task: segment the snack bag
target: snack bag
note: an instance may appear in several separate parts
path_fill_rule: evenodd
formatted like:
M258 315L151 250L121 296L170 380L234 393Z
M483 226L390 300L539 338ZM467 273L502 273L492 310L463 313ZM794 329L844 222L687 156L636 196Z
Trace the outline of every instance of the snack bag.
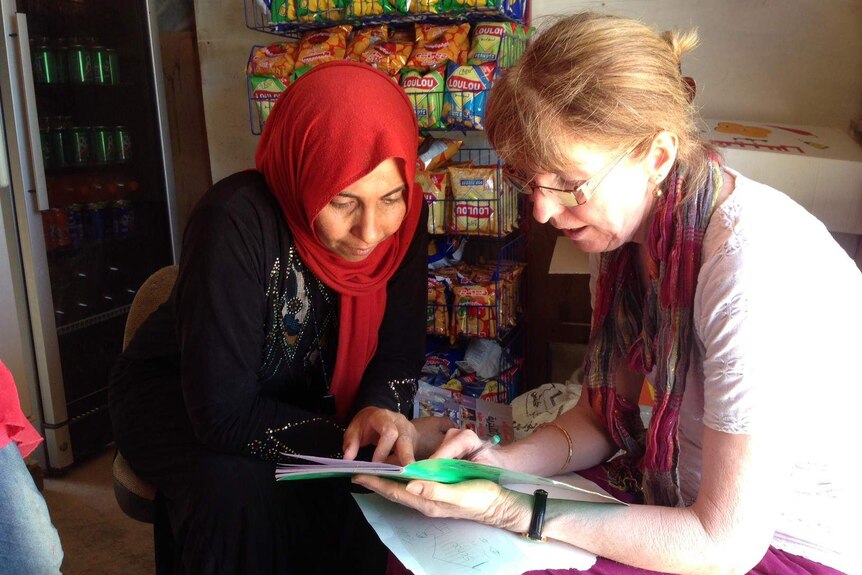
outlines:
M444 5L449 3L442 0L409 0L409 12L413 13L428 14L440 14L447 11Z
M444 100L444 82L445 68L441 66L425 74L414 70L407 71L402 77L402 87L407 94L416 113L420 129L445 129L445 125L442 120L442 111Z
M417 169L427 170L431 171L440 167L454 157L463 144L463 140L457 140L445 138L437 139L429 136L423 143L418 150L417 163Z
M416 24L416 46L407 64L408 68L425 71L438 66L449 60L462 64L466 59L469 48L469 41L470 23L457 25Z
M453 200L452 205L452 215L450 219L450 232L470 235L501 236L498 211L499 203L496 187L496 167L464 168L450 167L448 171Z
M307 72L311 70L313 66L309 65L304 66L296 68L294 73L290 76L290 84L296 82L296 80Z
M304 33L300 42L296 66L301 67L308 65L312 66L335 60L342 60L345 56L348 36L353 28L349 24L320 30L315 30Z
M522 22L524 21L526 6L526 0L500 0L502 4L503 12L510 18L517 21Z
M491 283L486 285L473 285L453 286L454 299L453 304L453 310L455 330L453 334L455 338L461 336L487 338L495 338L497 334L495 286Z
M433 277L429 277L427 282L428 286L426 322L426 333L433 335L440 335L444 336L448 334L449 321L449 316L446 298L446 284L443 280Z
M481 22L476 25L472 39L470 51L468 55L467 64L472 65L479 65L488 62L498 62L498 60L504 40L507 36L515 34L516 24L509 22Z
M295 0L272 0L271 7L271 19L273 24L283 23L297 20L296 8L296 4Z
M493 11L499 11L500 5L503 0L452 0L451 2L453 10L457 12L470 12Z
M297 16L300 22L335 22L343 20L344 13L342 0L295 0Z
M395 12L395 8L390 0L350 0L347 4L348 16L359 17L377 16L385 14L391 14Z
M480 130L484 129L484 117L488 91L491 87L496 64L491 62L475 66L468 65L460 66L449 62L443 113L446 126L471 130L475 129Z
M424 198L429 207L428 222L428 234L446 234L445 220L446 204L446 199L448 183L448 173L444 171L431 172L422 170L416 170L415 181L422 189Z
M361 61L362 53L373 45L382 42L388 41L388 29L385 25L360 29L355 32L347 47L346 58L355 61Z
M251 96L258 110L260 121L260 127L262 128L279 96L287 87L287 81L276 78L260 76L251 76L249 80L251 84L252 92Z
M248 66L247 71L248 75L261 76L266 76L280 78L289 78L294 70L296 62L296 53L299 45L295 42L286 42L269 45L265 47L259 48L254 52Z
M364 62L389 74L390 76L395 77L399 74L406 63L413 48L412 42L381 42L372 45L360 55L360 61Z

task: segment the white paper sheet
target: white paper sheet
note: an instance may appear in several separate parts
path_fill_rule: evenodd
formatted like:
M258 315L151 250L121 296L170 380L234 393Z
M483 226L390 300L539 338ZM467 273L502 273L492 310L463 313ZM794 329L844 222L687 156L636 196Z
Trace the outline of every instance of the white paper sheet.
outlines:
M466 520L429 518L414 510L389 501L376 494L353 494L363 513L382 541L405 566L417 575L518 575L530 570L572 568L586 571L595 563L596 555L558 541L532 542L519 535ZM601 490L594 484L577 476L566 476L565 482L583 481L592 489ZM536 486L517 486L530 493ZM569 498L574 499L577 492L568 492ZM596 495L595 500L602 502L608 501ZM558 489L562 493L568 490Z

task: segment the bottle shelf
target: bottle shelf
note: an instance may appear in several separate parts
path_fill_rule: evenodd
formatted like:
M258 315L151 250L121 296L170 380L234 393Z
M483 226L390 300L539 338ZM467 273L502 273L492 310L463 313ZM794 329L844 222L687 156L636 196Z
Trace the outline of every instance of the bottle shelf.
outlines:
M57 328L57 334L61 336L82 330L86 328L91 327L114 318L128 314L131 304L129 304L107 311L67 324L61 326Z

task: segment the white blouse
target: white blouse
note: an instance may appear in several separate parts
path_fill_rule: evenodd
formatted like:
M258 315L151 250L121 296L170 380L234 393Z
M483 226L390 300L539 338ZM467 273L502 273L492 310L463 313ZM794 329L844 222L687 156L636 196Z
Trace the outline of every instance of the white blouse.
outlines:
M736 179L734 192L717 208L705 232L702 261L693 309L696 344L695 356L690 364L680 416L679 436L680 444L679 473L683 496L689 505L696 497L700 481L703 426L725 433L759 435L783 450L792 463L789 473L778 469L770 482L783 493L773 546L849 573L862 572L861 546L854 535L862 514L859 481L852 481L851 460L859 457L860 434L853 416L860 417L862 380L862 273L819 221L783 193L727 170ZM595 285L595 263L591 285Z

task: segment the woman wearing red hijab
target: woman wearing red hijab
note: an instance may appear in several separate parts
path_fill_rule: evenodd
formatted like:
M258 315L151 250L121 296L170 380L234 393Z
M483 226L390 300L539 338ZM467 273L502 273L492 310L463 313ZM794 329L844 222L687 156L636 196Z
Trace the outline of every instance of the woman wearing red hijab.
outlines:
M110 406L118 448L138 474L156 484L165 501L180 560L186 573L241 573L384 572L386 552L350 498L347 481L275 483L273 462L286 452L352 458L366 445L378 461L392 454L404 463L431 452L443 435L439 429L418 430L406 417L411 412L416 378L424 359L425 257L427 242L421 193L413 186L417 141L417 122L407 97L386 75L359 63L339 62L317 66L284 92L271 113L256 153L257 170L235 174L216 184L196 207L186 230L178 280L170 300L146 320L114 369Z

